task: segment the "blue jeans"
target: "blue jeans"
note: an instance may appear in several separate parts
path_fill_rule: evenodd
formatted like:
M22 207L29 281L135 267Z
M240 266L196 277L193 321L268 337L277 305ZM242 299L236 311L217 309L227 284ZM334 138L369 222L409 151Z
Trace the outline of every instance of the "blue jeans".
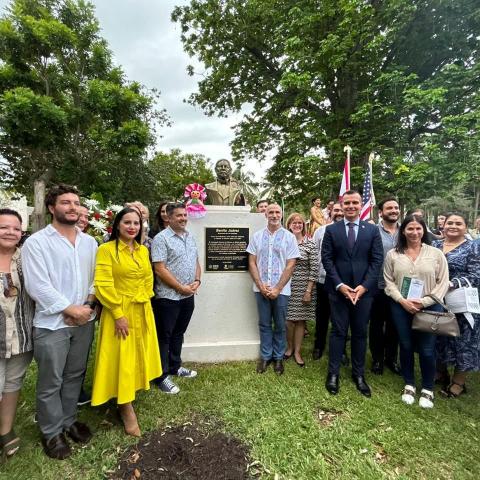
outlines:
M415 386L414 363L414 354L416 350L419 354L419 359L422 378L422 388L433 391L436 366L435 350L436 336L429 333L412 330L412 325L413 315L409 313L398 303L392 300L391 305L392 319L398 333L400 348L400 364L403 377L406 384ZM439 304L434 304L426 309L434 311L443 311L443 309Z
M262 360L282 360L286 349L286 318L289 296L284 295L280 295L274 300L265 298L261 293L255 292L256 299L259 318L260 346L260 355Z

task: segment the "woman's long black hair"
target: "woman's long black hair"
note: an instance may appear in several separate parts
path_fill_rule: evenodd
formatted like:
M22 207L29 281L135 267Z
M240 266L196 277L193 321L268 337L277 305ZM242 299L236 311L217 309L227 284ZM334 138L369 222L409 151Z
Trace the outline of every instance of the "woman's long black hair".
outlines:
M135 213L139 218L140 223L140 227L139 232L135 238L136 242L141 245L142 227L142 219L138 209L130 207L125 207L120 211L116 214L112 227L112 232L110 236L110 241L116 241L116 246L117 258L118 256L119 229L119 224L122 219L126 214L131 213Z
M166 227L163 220L161 216L161 212L163 205L167 205L171 202L169 201L162 201L159 205L159 206L155 215L155 228L158 229L157 233L165 229Z
M423 233L422 237L421 242L429 245L430 241L428 232L427 227L424 220L419 215L411 214L406 216L400 226L399 231L397 242L395 249L398 253L404 253L407 246L407 240L404 232L408 224L412 222L416 222L421 225L423 229Z

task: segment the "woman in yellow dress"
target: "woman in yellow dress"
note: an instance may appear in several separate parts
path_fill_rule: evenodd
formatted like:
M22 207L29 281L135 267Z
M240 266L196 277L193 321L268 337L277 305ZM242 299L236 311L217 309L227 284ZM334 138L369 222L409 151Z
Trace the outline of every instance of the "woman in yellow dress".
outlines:
M139 243L141 236L141 219L136 209L127 207L118 213L113 224L110 240L99 247L96 260L95 283L96 296L103 306L97 347L92 398L92 406L103 404L113 398L117 399L118 408L127 434L135 436L141 435L136 416L132 403L137 390L150 388L150 381L160 376L162 371L155 324L150 299L153 295L153 275L147 248Z
M312 200L312 206L310 210L311 217L310 215L309 234L311 238L313 235L318 228L326 224L326 221L321 208L321 199L318 197L314 197Z

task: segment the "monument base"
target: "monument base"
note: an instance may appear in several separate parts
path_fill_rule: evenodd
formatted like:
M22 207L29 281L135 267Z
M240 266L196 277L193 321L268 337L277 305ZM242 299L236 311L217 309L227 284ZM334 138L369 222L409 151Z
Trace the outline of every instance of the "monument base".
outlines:
M228 361L240 361L253 360L258 358L259 350L259 341L231 341L233 342L203 343L185 343L182 350L182 360L185 361L205 363L217 363Z
M258 316L255 299L252 287L253 283L248 271L206 271L206 228L248 228L250 239L254 232L266 227L266 217L262 214L250 213L250 207L207 206L207 215L200 219L189 219L187 228L195 238L198 247L200 264L202 268L202 284L195 298L195 310L185 336L182 354L183 361L204 362L220 362L258 359L259 354Z

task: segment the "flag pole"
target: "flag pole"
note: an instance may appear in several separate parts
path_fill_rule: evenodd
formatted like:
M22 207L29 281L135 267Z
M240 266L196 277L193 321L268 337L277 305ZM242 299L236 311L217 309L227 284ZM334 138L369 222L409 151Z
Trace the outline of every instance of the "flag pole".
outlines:
M350 190L350 155L352 150L350 146L347 144L344 148L344 152L346 152L346 158L344 166L341 185L339 195L339 201L342 197L346 191Z

